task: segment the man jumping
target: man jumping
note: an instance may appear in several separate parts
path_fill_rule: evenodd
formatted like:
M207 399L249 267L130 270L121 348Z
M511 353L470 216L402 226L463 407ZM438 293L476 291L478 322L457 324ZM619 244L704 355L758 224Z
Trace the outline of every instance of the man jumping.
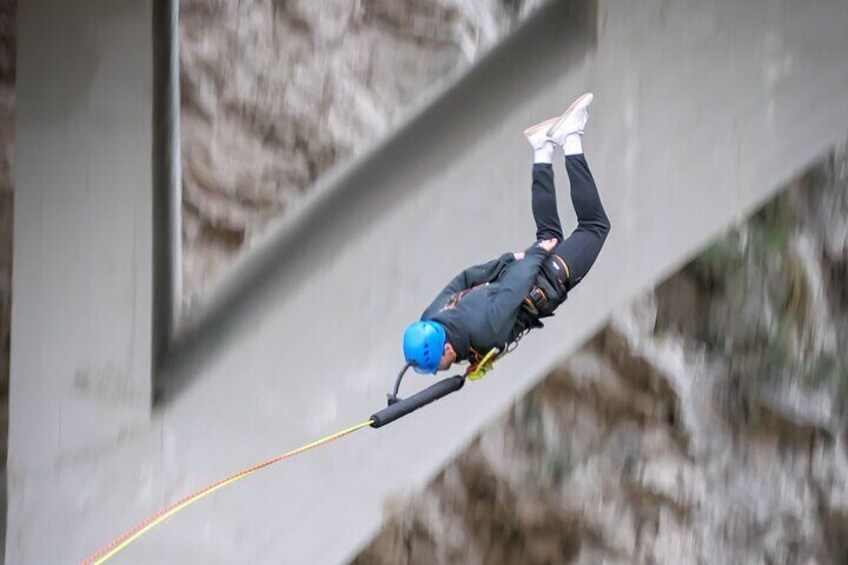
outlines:
M610 230L610 225L582 150L582 137L593 95L589 92L576 99L562 115L529 127L524 133L535 151L532 175L532 209L536 225L536 242L523 253L507 253L497 259L466 269L451 281L424 312L420 321L410 325L403 335L403 350L407 364L420 373L433 374L463 360L477 365L492 349L503 351L531 329L543 326L541 319L552 316L556 308L566 300L567 293L583 279L595 261ZM552 164L555 145L562 147L571 188L571 199L578 221L577 227L568 238L564 238L557 210Z

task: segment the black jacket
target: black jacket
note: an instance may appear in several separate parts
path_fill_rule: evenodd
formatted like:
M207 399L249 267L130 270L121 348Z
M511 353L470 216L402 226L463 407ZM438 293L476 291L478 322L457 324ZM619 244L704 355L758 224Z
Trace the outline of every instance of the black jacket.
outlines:
M421 319L435 321L445 328L448 341L457 353L457 361L469 360L474 361L494 347L502 348L520 336L527 326L518 320L522 305L542 272L542 266L549 253L535 243L526 250L523 259L517 260L509 253L489 262L468 268L452 280L424 312Z

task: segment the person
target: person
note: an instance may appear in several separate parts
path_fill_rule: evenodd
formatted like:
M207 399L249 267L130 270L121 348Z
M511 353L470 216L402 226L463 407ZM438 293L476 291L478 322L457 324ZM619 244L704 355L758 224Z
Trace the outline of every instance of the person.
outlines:
M536 223L536 241L523 252L506 254L489 262L468 268L454 278L425 310L419 321L408 326L403 335L403 351L406 363L419 373L432 374L463 361L477 364L494 348L502 352L529 331L543 326L542 319L552 316L557 307L566 300L568 292L583 280L595 261L610 231L610 223L601 202L597 188L583 152L582 137L594 95L586 93L574 101L562 115L527 128L524 134L534 150L531 195L532 212ZM568 237L564 237L558 213L552 163L556 145L563 149L573 205L577 218L577 227Z

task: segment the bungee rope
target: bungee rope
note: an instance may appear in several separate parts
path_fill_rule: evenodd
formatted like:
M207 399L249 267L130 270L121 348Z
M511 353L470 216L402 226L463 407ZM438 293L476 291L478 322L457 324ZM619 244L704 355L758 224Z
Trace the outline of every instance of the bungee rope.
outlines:
M393 392L388 395L388 406L372 415L368 420L262 462L211 484L195 492L160 510L115 539L83 561L81 565L101 565L113 557L143 535L181 510L218 490L271 465L334 441L366 427L380 428L430 403L456 391L463 387L466 380L478 380L493 368L493 363L513 349L508 347L503 351L493 347L476 365L471 365L463 375L457 375L443 379L407 398L397 397L402 378L409 365L404 367L397 379Z
M83 561L81 565L99 565L107 561L147 532L173 515L195 502L220 489L252 474L259 470L291 457L334 441L372 424L372 419L361 423L336 433L332 434L263 462L211 484L164 508L126 532Z

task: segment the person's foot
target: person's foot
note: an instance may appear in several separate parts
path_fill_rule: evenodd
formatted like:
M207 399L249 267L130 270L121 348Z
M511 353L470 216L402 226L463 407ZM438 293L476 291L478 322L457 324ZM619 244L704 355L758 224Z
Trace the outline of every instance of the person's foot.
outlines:
M589 116L588 110L594 98L593 93L585 93L574 101L550 128L547 133L548 137L556 144L562 146L566 155L582 154L582 143L580 137L584 132L585 126Z
M559 118L555 117L526 128L523 133L534 150L534 163L547 164L552 163L554 148L554 144L548 135L548 131L551 127Z
M523 134L534 149L535 150L541 149L546 143L551 143L552 141L548 134L548 132L551 128L559 119L559 117L554 117L529 127L523 131Z

